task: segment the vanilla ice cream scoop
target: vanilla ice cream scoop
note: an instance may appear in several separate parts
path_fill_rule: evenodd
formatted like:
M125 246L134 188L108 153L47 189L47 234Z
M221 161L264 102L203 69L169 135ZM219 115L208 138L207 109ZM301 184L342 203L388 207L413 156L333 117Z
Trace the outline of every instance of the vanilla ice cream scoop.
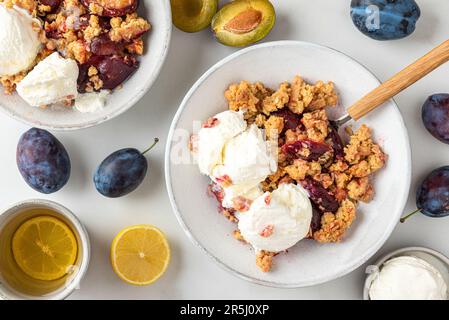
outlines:
M447 292L447 285L440 272L430 264L422 259L412 256L401 256L389 260L383 265L379 273L371 284L369 291L370 299L375 300L444 300L448 299Z
M201 173L211 176L214 168L223 162L223 149L228 141L245 130L247 125L243 117L243 113L231 111L224 111L209 119L208 121L198 133L198 144L197 161Z
M29 105L39 107L37 106L47 105L62 101L67 98L72 99L76 98L78 94L77 87L77 81L79 69L75 60L62 58L59 53L55 52L37 64L32 71L31 70L23 80L19 82L16 89L18 93Z
M13 75L30 68L39 52L41 48L41 43L38 37L38 33L33 25L39 26L39 21L33 18L25 10L15 7L11 8L7 8L0 2L0 76L8 76Z
M307 236L309 231L312 217L312 206L307 193L300 185L291 184L282 184L275 190L271 193L267 192L256 199L252 204L249 211L238 214L239 223L238 227L244 239L252 245L257 250L263 250L271 252L279 252L288 249Z
M266 141L263 136L262 130L255 125L251 125L248 129L231 139L224 147L222 165L217 165L213 172L213 179L225 176L229 178L232 184L238 185L243 184L257 184L265 180L267 176L277 171L277 162L275 157L275 153L270 146L270 142Z

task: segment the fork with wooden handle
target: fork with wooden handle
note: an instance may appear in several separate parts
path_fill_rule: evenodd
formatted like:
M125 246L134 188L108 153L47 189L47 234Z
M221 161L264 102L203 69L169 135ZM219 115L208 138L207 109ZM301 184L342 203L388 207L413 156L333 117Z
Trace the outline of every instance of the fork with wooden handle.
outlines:
M333 126L337 129L351 119L357 120L384 103L440 66L448 61L449 61L449 39L398 73L356 102L347 110L347 114L336 120L330 121Z

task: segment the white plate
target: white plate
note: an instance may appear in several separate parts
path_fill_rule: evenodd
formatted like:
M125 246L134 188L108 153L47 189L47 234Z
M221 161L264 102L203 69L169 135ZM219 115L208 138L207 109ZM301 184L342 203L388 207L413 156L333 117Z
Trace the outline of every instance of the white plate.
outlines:
M380 84L375 76L357 62L340 52L314 44L290 41L283 41L262 44L244 49L222 60L207 71L188 92L174 118L168 138L165 163L167 189L173 209L186 234L216 262L227 270L244 279L264 285L279 287L300 287L313 285L329 281L347 274L368 260L388 238L398 221L408 197L411 170L410 149L406 128L396 105L392 100L360 121L374 129L375 138L389 156L387 167L376 174L374 182L376 193L373 202L359 206L357 219L342 243L321 245L311 240L304 240L284 254L277 256L271 273L262 273L256 265L253 250L233 239L232 232L236 227L218 213L216 200L208 197L206 193L208 178L200 174L196 165L191 162L183 146L188 143L189 134L198 123L219 112L225 110L227 105L222 93L230 84L241 80L260 81L273 88L283 81L292 79L296 74L300 74L308 81L325 80L334 81L339 92L342 104L347 107Z
M32 107L23 101L16 93L11 96L5 95L0 85L0 109L10 116L29 125L54 130L74 130L94 126L118 116L134 105L150 88L156 79L165 60L170 42L172 25L170 4L168 0L151 0L145 1L141 0L138 11L142 17L146 17L150 22L153 28L144 35L145 47L145 54L139 58L140 65L137 71L124 83L122 88L114 91L112 95L108 97L107 104L102 111L94 113L81 113L73 109L58 107L43 109Z

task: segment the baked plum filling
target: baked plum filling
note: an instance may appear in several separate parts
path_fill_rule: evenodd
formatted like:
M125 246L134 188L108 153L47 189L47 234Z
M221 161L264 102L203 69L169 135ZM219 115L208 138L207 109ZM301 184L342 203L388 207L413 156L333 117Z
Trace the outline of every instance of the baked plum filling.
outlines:
M301 123L300 124L300 119L301 119L299 115L294 113L289 109L288 108L284 108L280 110L273 113L273 115L281 117L284 119L284 131L287 130L295 130Z
M312 215L311 228L312 234L317 231L321 229L321 219L323 215L323 212L322 212L318 209L314 203L312 203Z
M296 159L298 158L309 161L313 161L317 160L328 151L331 151L331 148L327 144L323 143L316 142L308 139L299 140L292 143L288 143L283 145L281 149L282 149L283 153L292 159Z
M319 182L310 178L306 178L300 183L309 193L310 198L315 205L323 212L331 212L333 213L337 211L339 207L339 203L332 194L325 189Z
M94 38L92 41L90 45L90 49L93 54L96 55L101 56L118 55L122 53L126 45L122 42L115 42L111 40L108 34L103 34Z
M79 65L78 88L78 92L86 92L86 88L89 81L89 71L92 66L97 70L99 79L101 80L102 85L102 89L112 90L120 85L137 70L139 64L135 57L130 55L122 56L115 55L111 56L92 56L86 64Z
M330 131L328 136L332 145L332 148L335 156L337 160L342 160L344 157L344 145L341 137L338 133L337 129L335 128L331 125L330 127Z

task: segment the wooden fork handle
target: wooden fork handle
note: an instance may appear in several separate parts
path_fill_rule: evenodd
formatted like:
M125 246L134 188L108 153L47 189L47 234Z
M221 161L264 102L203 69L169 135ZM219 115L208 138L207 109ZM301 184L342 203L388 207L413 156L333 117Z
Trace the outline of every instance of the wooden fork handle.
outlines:
M413 84L425 76L429 73L449 60L449 39L398 73L375 89L351 106L348 110L349 115L355 120L357 120Z

